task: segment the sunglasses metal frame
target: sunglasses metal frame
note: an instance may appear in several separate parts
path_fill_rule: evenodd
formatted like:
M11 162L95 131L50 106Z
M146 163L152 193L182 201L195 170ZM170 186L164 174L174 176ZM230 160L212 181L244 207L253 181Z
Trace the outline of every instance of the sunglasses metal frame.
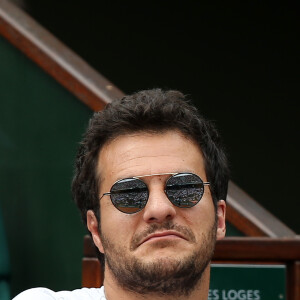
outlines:
M182 174L193 175L194 175L200 178L201 182L202 180L203 187L206 185L210 185L210 182L205 182L196 174L189 172L177 172L173 173L159 173L143 175L130 177L123 178L118 180L114 182L111 188L117 183L123 180L128 179L138 179L146 177L159 176L168 175L172 175L172 176L168 178L165 184L165 186L166 186L169 179L176 175ZM148 201L148 198L145 205L145 206L141 208L141 209L137 211L132 213L128 213L121 210L118 207L117 208L111 198L111 201L115 208L121 212L127 214L133 214L138 212L142 210L146 205ZM104 196L114 194L111 192L105 192L107 193L103 193L99 200L101 200ZM165 191L165 192L168 199L174 206L178 207L180 206L176 206L169 198L166 192L166 188ZM146 186L149 192L149 190L148 185L145 183ZM203 195L202 195L198 202L197 203L201 200ZM184 208L188 208L186 207L181 207Z

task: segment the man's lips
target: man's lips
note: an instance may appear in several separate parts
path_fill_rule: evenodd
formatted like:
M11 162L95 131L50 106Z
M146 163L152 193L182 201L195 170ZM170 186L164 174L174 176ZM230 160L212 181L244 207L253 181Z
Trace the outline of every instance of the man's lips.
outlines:
M161 232L156 232L147 236L140 242L138 246L139 246L142 244L151 240L153 240L157 239L157 240L161 239L176 238L180 238L186 240L188 240L183 235L176 231L165 231Z

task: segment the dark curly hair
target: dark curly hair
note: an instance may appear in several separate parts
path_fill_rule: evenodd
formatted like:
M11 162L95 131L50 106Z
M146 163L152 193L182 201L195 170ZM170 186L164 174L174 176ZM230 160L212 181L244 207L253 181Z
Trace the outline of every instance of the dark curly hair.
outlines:
M99 221L100 217L99 208L100 210L99 191L99 181L96 170L99 152L105 143L121 135L136 132L146 132L159 133L171 130L178 130L185 136L193 140L199 145L204 157L207 180L211 183L210 187L215 207L218 200L226 200L229 173L227 159L218 133L212 123L201 116L196 109L186 98L181 92L172 90L168 91L164 91L160 89L153 89L138 92L132 95L126 96L107 105L103 111L96 112L91 119L86 133L80 145L76 162L75 175L72 184L72 190L73 198L81 213L83 221L86 225L86 214L88 210L93 210Z

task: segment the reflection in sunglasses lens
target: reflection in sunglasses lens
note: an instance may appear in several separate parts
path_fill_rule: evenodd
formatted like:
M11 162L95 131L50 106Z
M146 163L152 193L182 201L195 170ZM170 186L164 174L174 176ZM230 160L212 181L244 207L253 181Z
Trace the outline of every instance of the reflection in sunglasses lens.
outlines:
M115 183L111 189L111 199L115 207L121 211L127 213L134 213L140 211L146 205L148 197L148 190L146 185L142 180L131 178L123 179Z
M169 199L174 205L183 208L187 208L191 207L195 205L199 202L203 195L204 189L203 182L200 177L194 174L176 174L170 178L167 182L166 187L166 192Z

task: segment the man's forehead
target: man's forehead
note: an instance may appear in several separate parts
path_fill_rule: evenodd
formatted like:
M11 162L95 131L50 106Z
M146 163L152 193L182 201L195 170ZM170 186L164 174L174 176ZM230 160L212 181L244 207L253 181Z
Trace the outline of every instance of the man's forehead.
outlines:
M181 132L173 130L162 133L157 133L141 132L128 134L119 136L105 144L99 153L97 172L98 178L102 181L108 176L112 176L117 180L126 177L138 176L155 173L196 171L188 167L184 167L187 162L191 160L189 156L192 155L196 158L200 156L201 164L203 159L201 151L196 143L190 139L183 136ZM115 178L115 172L120 176Z
M119 156L114 158L119 158L130 159L134 150L136 159L140 158L136 153L139 149L143 149L145 151L139 153L141 157L148 156L149 158L153 157L154 158L158 155L163 156L167 156L170 151L167 150L174 150L173 153L176 153L176 148L174 149L174 143L172 143L172 137L179 138L183 141L193 144L202 152L199 145L190 137L185 135L179 130L172 129L159 132L147 131L143 131L133 132L121 134L107 141L102 147L99 152L98 157L98 163L100 156L107 155L111 158L117 153ZM167 138L167 137L171 137L171 141ZM163 142L160 140L163 136ZM173 144L168 144L170 142Z

